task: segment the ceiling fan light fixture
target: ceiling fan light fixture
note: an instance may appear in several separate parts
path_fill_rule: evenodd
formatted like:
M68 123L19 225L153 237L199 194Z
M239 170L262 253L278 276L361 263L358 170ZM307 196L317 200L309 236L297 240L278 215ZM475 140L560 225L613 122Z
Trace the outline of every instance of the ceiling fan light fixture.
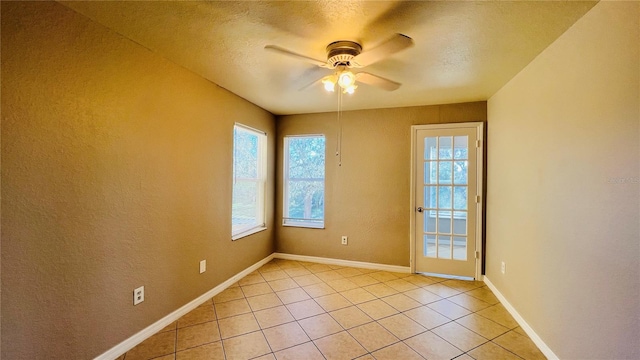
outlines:
M334 92L335 90L335 86L336 82L334 78L334 76L328 76L322 79L322 83L324 87L325 90L329 92Z
M357 88L357 85L351 85L343 89L343 93L352 94L354 93L356 88Z
M355 75L350 71L346 70L339 73L338 78L338 83L343 89L347 89L355 84Z

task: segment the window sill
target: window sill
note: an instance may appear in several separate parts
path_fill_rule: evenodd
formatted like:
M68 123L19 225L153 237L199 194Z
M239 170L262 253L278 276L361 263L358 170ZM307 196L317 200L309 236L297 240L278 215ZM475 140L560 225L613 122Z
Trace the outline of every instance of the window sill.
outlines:
M251 235L265 230L267 229L266 227L262 226L263 227L259 227L253 228L248 230L232 236L232 241L234 241Z
M282 226L289 227L309 228L316 229L324 229L324 223L319 224L317 223L299 222L301 223L285 223L283 222Z

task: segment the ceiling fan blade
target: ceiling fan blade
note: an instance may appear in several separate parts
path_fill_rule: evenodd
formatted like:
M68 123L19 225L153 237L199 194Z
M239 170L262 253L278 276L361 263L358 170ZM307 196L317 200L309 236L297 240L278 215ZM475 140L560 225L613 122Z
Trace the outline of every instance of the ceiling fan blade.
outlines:
M401 34L396 34L378 46L370 50L365 51L352 59L351 62L356 64L360 67L364 67L379 61L395 53L410 47L414 44L413 40L408 36Z
M356 73L356 80L365 84L378 87L385 90L389 91L393 91L398 89L402 84L368 73L364 72Z
M274 45L266 45L265 48L267 50L278 53L283 55L300 59L309 62L318 66L324 67L327 66L326 61L323 61L309 57L299 54L293 52L278 46Z

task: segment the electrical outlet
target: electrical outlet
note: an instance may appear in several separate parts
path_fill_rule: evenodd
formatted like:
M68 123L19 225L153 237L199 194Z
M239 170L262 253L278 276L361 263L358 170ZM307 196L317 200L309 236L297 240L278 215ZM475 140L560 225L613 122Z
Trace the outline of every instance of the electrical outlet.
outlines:
M144 301L144 286L142 286L140 287L135 289L133 293L134 297L133 301L133 305L137 305Z
M199 264L199 273L201 274L205 272L206 270L206 260L201 260Z
M343 236L342 235L341 240L342 245L347 245L348 243L348 238L347 236Z
M502 261L501 264L501 273L504 274L506 273L506 265L504 261Z

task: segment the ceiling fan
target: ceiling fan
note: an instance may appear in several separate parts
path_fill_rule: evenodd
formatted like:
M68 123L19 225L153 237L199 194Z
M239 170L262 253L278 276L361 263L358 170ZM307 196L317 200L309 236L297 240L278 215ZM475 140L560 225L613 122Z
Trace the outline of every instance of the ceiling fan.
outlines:
M335 73L317 80L299 90L302 90L318 82L322 82L326 91L335 91L335 85L338 84L344 93L352 94L357 87L356 81L390 91L398 89L402 84L367 72L359 72L355 73L349 70L353 68L359 69L382 60L413 45L413 40L408 36L401 34L396 34L379 45L365 52L359 43L347 40L343 40L332 42L326 47L327 57L326 61L319 60L314 58L299 54L275 45L267 45L264 49L288 56L297 58L327 69L336 69Z

